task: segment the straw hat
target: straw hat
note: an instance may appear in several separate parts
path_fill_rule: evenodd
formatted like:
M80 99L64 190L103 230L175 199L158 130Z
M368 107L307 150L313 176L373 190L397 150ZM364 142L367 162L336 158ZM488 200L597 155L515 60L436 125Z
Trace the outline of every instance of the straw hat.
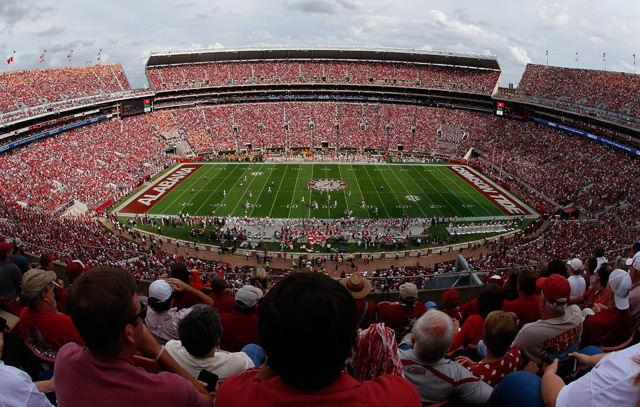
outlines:
M372 287L371 282L363 277L359 272L356 272L351 274L349 278L342 279L340 282L351 294L354 299L361 299L367 296L367 294L371 291Z

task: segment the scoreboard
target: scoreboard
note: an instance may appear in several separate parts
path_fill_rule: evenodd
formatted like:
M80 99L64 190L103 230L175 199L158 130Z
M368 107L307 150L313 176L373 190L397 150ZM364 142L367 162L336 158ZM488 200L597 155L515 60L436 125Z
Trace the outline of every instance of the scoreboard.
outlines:
M140 98L138 99L131 99L123 101L121 108L122 116L128 116L145 113L151 112L153 110L152 101L150 98Z
M522 104L511 102L507 102L498 101L496 104L496 113L497 115L515 119L524 120L528 120L528 107Z

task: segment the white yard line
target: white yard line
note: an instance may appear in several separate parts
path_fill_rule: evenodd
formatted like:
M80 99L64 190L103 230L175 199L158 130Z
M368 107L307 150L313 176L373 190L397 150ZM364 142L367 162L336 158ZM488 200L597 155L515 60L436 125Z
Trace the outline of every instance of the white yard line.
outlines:
M235 170L235 168L234 167L220 183L219 181L218 187L213 190L212 192L196 211L195 213L196 213L205 205L209 202L210 202L210 198L222 187L224 183L227 179ZM226 168L230 166L228 164L224 164L223 169L228 169ZM211 182L215 180L215 175L209 183L208 181L207 185Z
M411 194L411 192L409 191L404 183L393 169L391 169L391 172L395 175L399 182L400 182L407 193L407 194ZM427 216L426 214L419 203L415 202L415 204L423 215L423 217L427 218ZM399 204L403 204L400 202L399 200ZM407 178L412 178L410 177L409 177Z
M297 187L297 183L301 169L299 166L297 170L296 180L294 184L294 188L292 194L291 200L289 205L288 218L290 217L291 209L295 196L295 192Z
M357 185L358 183L358 188L361 194L361 200L364 201L364 196L363 191L359 183L358 177L356 175L355 167L354 169L352 164L351 166L352 171L353 169L353 175L356 180ZM370 219L371 217L368 209L366 206L366 201L365 203L365 208L364 208L367 213L367 215Z
M374 190L378 196L382 204L384 210L387 215L387 218L391 217L390 216L383 199L378 191L372 178L368 171L367 171L365 167L365 171L370 180Z
M277 197L280 192L283 181L284 181L286 172L288 168L289 164L287 162L287 166L285 169L284 173L280 177L280 181L278 186L278 190L276 192L274 196L272 205L270 210L268 214L268 216L271 216L271 214L275 206L276 200L277 202Z

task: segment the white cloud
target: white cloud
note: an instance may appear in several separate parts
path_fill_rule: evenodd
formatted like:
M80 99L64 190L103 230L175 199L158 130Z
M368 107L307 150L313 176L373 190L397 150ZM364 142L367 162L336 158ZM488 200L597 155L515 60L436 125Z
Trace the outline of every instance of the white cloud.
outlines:
M519 64L524 65L525 65L532 62L531 58L527 55L527 52L523 49L519 47L515 46L509 46L509 50L511 54L511 55Z
M539 16L546 28L566 28L570 21L570 17L568 13L568 9L566 5L557 3L553 3L548 5L543 2L539 1L538 6Z

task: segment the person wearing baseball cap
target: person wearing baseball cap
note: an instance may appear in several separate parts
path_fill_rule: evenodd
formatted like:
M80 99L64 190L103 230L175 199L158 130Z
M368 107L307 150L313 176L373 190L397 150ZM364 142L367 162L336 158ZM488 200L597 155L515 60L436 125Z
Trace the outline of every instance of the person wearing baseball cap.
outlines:
M372 289L372 285L370 281L362 276L360 272L354 272L347 278L340 280L340 284L344 286L354 299L356 303L356 313L358 320L358 325L361 329L365 329L375 322L376 312L376 303L366 299L366 297Z
M633 245L633 250L634 256L627 260L629 269L629 275L632 281L632 285L629 296L630 310L630 316L632 324L634 330L640 328L640 242L638 242Z
M231 352L240 352L247 344L255 344L260 345L260 340L258 330L258 305L260 300L263 296L263 291L253 285L244 285L235 293L235 302L233 311L229 313L221 314L221 321L223 329L220 341L220 345L223 350Z
M606 290L609 295L607 304L595 304L592 309L596 313L587 317L584 322L581 343L581 348L592 345L601 347L604 346L614 346L622 344L631 336L632 330L629 307L629 295L632 285L631 279L627 272L621 269L616 269L610 274Z
M418 301L418 290L415 284L408 282L402 284L399 288L399 297L397 302L393 303L386 301L378 303L377 309L378 321L393 329L396 335L396 339L399 343L405 335L410 332L414 321L427 311L426 306L422 303Z
M185 292L190 294L206 305L213 305L213 300L207 295L179 279L175 278L169 278L165 280L157 280L151 283L149 287L148 298L149 308L145 317L145 323L150 331L159 343L163 344L172 339L178 339L179 336L177 328L179 321L191 312L192 307L180 309L174 306L175 298L174 293Z
M20 329L25 338L29 341L35 341L38 331L46 343L57 349L66 343L73 342L80 344L85 344L69 316L57 312L57 305L53 288L62 286L54 271L35 268L25 273L22 279L22 288L21 301L24 306L20 313Z
M571 289L568 279L558 274L553 274L547 277L539 278L536 283L541 292L539 304L540 316L539 320L524 325L514 340L513 345L518 348L526 359L540 365L544 362L549 364L554 358L563 359L571 352L577 351L581 340L583 315L579 307L574 304L568 305Z
M567 264L570 275L568 278L571 288L571 297L574 297L578 295L583 294L586 290L586 282L582 276L583 262L579 258L575 258L568 261Z

